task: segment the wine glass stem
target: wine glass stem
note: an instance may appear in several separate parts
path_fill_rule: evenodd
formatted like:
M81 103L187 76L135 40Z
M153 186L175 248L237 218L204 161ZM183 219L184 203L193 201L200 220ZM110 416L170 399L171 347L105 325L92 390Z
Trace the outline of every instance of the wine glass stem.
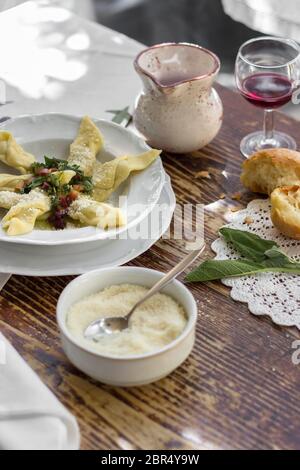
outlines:
M274 115L273 110L265 110L264 115L264 140L267 142L272 140L274 136Z

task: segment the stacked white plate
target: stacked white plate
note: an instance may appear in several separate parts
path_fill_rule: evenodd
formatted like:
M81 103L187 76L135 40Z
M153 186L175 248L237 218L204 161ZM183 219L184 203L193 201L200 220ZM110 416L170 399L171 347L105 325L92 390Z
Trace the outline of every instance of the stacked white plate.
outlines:
M175 196L169 179L164 170L161 160L157 159L148 169L131 176L113 196L110 202L121 207L127 216L127 225L118 229L105 231L94 227L79 228L60 231L35 230L29 234L17 237L10 237L0 228L0 272L34 276L50 276L80 274L102 267L118 266L130 261L146 251L156 242L169 227L176 204ZM26 116L11 120L3 124L0 128L12 132L17 142L34 155L42 162L44 155L64 159L67 155L69 145L76 136L81 118L59 114L45 114L47 115ZM105 146L98 156L99 161L107 161L121 155L137 155L150 149L144 141L132 132L113 123L102 120L93 120L104 135ZM14 173L7 166L0 164L0 173ZM126 198L119 199L123 194ZM4 213L0 215L0 221Z

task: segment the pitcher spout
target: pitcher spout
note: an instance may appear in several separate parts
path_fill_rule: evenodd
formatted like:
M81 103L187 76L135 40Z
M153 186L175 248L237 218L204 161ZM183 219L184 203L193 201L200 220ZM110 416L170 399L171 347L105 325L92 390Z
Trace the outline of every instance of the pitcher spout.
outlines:
M220 68L220 62L217 56L210 51L200 46L186 43L165 43L156 45L142 51L135 60L134 65L144 84L149 87L158 91L163 94L168 94L173 93L175 89L187 83L198 81L206 81L207 84L212 83Z

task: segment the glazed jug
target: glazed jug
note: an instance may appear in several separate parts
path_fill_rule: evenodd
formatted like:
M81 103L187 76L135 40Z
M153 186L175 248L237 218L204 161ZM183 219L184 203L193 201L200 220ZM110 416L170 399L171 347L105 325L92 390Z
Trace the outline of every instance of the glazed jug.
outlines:
M137 100L134 115L134 122L137 129L151 146L173 153L186 153L195 151L205 146L212 141L219 131L222 124L223 114L223 107L220 97L212 85L220 69L220 62L217 56L210 51L199 46L185 43L168 43L154 46L142 51L134 61L135 68L142 80L143 90Z

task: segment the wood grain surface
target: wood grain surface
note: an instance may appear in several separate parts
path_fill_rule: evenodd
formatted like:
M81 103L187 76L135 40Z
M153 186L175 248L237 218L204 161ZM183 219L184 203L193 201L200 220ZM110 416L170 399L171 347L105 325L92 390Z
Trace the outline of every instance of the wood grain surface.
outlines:
M30 365L64 405L77 417L81 430L83 449L300 449L300 367L292 364L292 342L300 337L299 330L276 327L268 318L258 318L250 314L246 305L234 302L230 297L228 289L220 283L192 285L191 290L200 305L195 348L188 360L170 376L153 385L130 389L114 388L95 383L75 369L68 361L62 352L55 316L56 300L72 277L36 278L13 276L0 295L0 329ZM227 212L233 207L242 207L254 196L244 192L240 186L239 177L242 158L239 151L239 142L246 133L256 130L262 126L262 112L243 101L239 95L219 87L225 108L225 121L219 136L208 147L191 155L163 155L164 165L172 180L178 203L206 203L205 234L208 246L205 257L212 256L209 247L223 223ZM173 266L184 254L183 244L176 240L161 240L153 248L130 264L136 266L145 266L164 271ZM300 142L300 124L280 114L277 120L278 129L289 132ZM211 176L210 180L197 176L202 171L208 171ZM238 201L231 197L242 190L242 199Z

